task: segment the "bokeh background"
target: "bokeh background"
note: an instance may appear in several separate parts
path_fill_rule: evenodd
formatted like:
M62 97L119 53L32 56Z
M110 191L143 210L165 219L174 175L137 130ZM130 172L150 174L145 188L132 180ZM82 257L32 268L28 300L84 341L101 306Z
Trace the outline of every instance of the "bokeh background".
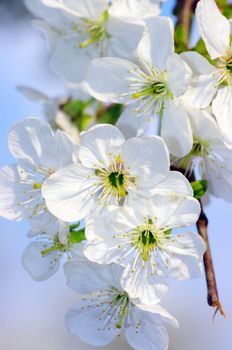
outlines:
M45 282L34 282L23 268L21 264L21 254L28 241L26 237L27 223L15 223L0 218L0 350L92 350L96 348L84 344L67 332L64 325L64 316L69 307L75 300L75 294L66 287L62 269L52 278ZM232 344L232 221L232 205L220 200L212 200L206 211L210 220L210 237L221 301L227 318L223 318L219 315L212 322L213 310L209 308L206 302L206 290L204 278L187 282L171 282L169 294L162 303L170 312L177 317L180 323L180 330L169 329L170 339L170 350L232 350ZM40 106L24 98L15 88L20 85L26 85L34 87L52 96L62 94L63 88L61 82L50 72L48 64L48 52L46 42L42 36L30 23L31 16L26 10L20 0L0 0L0 116L1 120L0 129L0 166L14 161L7 148L7 134L13 123L27 116L37 116L43 118ZM117 340L112 344L104 348L110 350L130 350L124 338ZM163 14L171 16L174 3L168 0L163 7ZM198 36L196 29L191 40L195 41Z

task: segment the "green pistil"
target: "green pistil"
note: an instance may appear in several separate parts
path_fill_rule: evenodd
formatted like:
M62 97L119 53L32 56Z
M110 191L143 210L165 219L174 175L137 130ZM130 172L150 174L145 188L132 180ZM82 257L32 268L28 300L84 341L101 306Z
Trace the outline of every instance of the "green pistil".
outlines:
M51 252L55 251L59 251L63 253L69 250L72 245L79 243L86 239L85 234L85 230L84 228L77 231L75 229L79 227L80 223L78 223L70 226L70 231L67 244L64 244L59 241L58 237L55 239L54 240L53 245L50 247L41 251L41 255L44 256L45 256Z
M121 313L119 321L116 326L119 329L123 328L122 327L123 322L125 317L128 306L129 300L128 295L125 293L124 293L117 296L115 301L116 303L120 303L120 302L124 305L120 307L120 311Z
M226 64L226 67L228 71L232 74L232 62L230 62Z
M209 144L207 141L196 140L193 142L193 146L191 152L190 152L192 156L199 156L203 157L207 156L208 152Z
M65 252L66 250L66 245L63 244L59 242L56 244L55 244L51 247L47 249L45 249L41 251L41 255L44 257L45 256L51 252L53 251L57 251L57 250L61 252Z
M157 240L153 232L148 230L146 230L142 232L140 237L139 239L142 244L143 248L142 247L143 252L142 254L144 262L148 260L148 253L151 247L153 247L157 245Z
M151 83L151 85L147 88L139 92L135 93L132 95L134 99L147 95L153 95L157 97L158 96L163 96L167 94L167 88L164 82L160 81L162 82L157 82Z
M42 185L43 184L38 183L34 183L33 185L33 189L41 189Z
M84 22L87 27L87 32L89 36L89 37L86 41L82 42L79 46L80 48L84 48L91 44L95 43L98 44L104 40L105 39L110 37L109 33L107 33L106 26L108 21L109 15L107 10L106 9L96 21L91 20L87 19L84 19Z
M119 172L113 172L109 175L108 176L109 182L112 187L116 188L120 197L124 197L126 196L126 192L124 188L124 177L123 173Z

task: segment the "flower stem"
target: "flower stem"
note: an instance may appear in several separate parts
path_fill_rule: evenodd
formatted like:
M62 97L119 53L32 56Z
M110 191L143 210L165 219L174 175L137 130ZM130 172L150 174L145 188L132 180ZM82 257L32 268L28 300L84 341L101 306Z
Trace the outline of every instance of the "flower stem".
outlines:
M206 246L206 251L204 255L204 264L208 294L207 298L209 306L217 308L216 309L214 316L215 317L217 312L219 311L223 317L224 315L225 317L219 298L216 279L211 251L209 242L208 231L207 226L208 228L208 220L204 212L203 207L201 202L200 201L201 207L201 212L199 218L197 222L197 227L199 235L204 239Z
M215 317L218 311L225 317L225 314L222 308L220 301L217 287L216 278L210 246L209 242L208 231L208 220L203 208L201 201L199 200L201 207L201 212L196 225L198 230L198 234L202 237L206 245L206 250L203 258L206 281L208 294L207 297L208 305L212 307L216 308L213 319ZM196 180L194 172L186 175L185 169L172 166L170 170L178 171L185 175L189 182L192 182Z
M192 13L193 11L194 1L192 0L177 0L177 5L179 9L178 13L179 12L177 21L177 25L182 26L183 28L184 38L184 42L187 48L188 46L189 38L191 30Z

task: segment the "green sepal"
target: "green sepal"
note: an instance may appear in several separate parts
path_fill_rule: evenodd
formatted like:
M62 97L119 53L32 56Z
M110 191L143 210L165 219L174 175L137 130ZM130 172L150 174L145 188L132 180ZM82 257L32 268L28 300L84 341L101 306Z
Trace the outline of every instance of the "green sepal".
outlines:
M193 192L194 198L199 199L205 194L208 188L208 184L207 180L201 180L197 181L191 182L191 186L193 190Z
M85 229L83 229L85 228L81 229L77 231L73 230L74 231L70 231L69 238L69 244L74 244L79 243L86 239L85 234Z
M214 64L214 63L211 58L206 48L204 41L201 39L200 39L192 50L197 52L203 56L212 64Z
M92 98L87 101L84 101L79 99L75 100L71 100L62 106L62 110L69 116L72 123L76 124L77 127L80 132L87 129L89 126L93 118L86 110L95 100Z
M113 104L108 107L104 108L100 109L98 113L97 111L97 122L100 123L105 123L113 125L115 125L120 116L122 112L122 107L124 107L120 104Z
M187 47L188 39L184 26L182 24L178 24L175 29L174 37L175 39L175 52L178 53L178 54L188 50L188 45Z

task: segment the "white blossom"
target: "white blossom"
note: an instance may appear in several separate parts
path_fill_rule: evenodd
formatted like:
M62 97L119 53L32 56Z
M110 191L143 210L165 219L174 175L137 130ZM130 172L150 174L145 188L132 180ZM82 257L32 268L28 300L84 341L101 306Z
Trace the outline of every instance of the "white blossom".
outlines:
M72 124L67 114L62 111L60 107L62 105L68 101L68 97L64 96L63 98L52 98L32 88L27 87L23 86L19 86L18 90L31 100L40 104L41 104L43 112L52 128L54 129L58 128L65 132L71 137L74 142L79 143L79 133L77 127Z
M212 115L206 111L188 108L188 115L191 122L193 133L193 147L190 153L184 158L178 161L178 164L185 169L187 174L191 174L194 169L197 175L202 179L206 179L208 182L208 192L217 197L222 198L228 201L232 201L232 150L223 141L221 132Z
M57 223L57 229L54 233L54 229L49 233L41 232L36 234L39 236L27 246L23 253L22 262L24 267L35 281L42 281L47 279L54 275L59 268L61 259L65 254L69 260L74 259L83 260L84 258L83 251L84 243L80 243L83 238L81 234L73 230L70 231L70 225L62 221L58 220Z
M0 170L0 189L2 196L0 206L0 216L12 220L17 220L28 219L32 225L31 235L35 235L40 230L51 232L51 227L54 231L57 226L57 218L52 215L47 209L41 193L41 189L45 179L58 169L63 166L72 162L74 149L74 145L70 138L63 132L58 130L54 133L48 124L36 118L30 117L15 124L10 131L8 140L11 153L15 158L18 164L3 166Z
M155 118L160 118L161 128L161 135L164 139L168 147L171 154L175 156L182 156L189 152L192 146L192 137L190 125L183 107L179 102L178 98L185 93L191 74L191 70L187 65L174 51L173 24L168 18L162 17L157 17L154 19L148 19L146 22L148 29L144 34L137 50L137 64L124 59L112 57L95 59L91 64L88 71L86 79L87 89L91 95L100 100L106 102L110 101L129 105L125 113L127 117L128 125L131 118L132 128L135 122L138 124L138 135L141 135L149 126L149 122Z
M199 0L196 10L196 18L201 36L205 44L213 64L210 64L207 59L195 52L187 52L180 55L193 70L193 79L190 87L184 97L185 103L194 108L207 108L213 100L212 106L214 115L221 130L224 138L230 144L232 144L232 137L229 127L232 122L230 107L232 103L232 53L231 36L232 30L231 21L222 15L214 0Z
M123 17L117 14L119 8L120 13L121 2L113 4L112 9L107 0L95 0L75 1L65 0L61 1L47 0L26 0L27 7L31 10L34 15L42 19L35 21L36 26L40 28L46 35L50 44L51 52L51 65L54 71L60 75L68 82L81 82L85 77L86 71L92 59L101 56L114 56L128 58L132 58L136 48L144 30L144 22L139 18L132 17L128 9L128 17L126 12Z
M140 198L149 196L155 193L160 193L187 195L192 195L192 190L190 185L184 176L177 172L170 172L169 155L166 147L162 139L158 136L154 136L143 138L132 138L125 141L124 137L116 127L104 124L95 126L81 134L81 143L79 151L79 162L71 164L60 169L46 180L43 186L43 195L46 200L46 204L51 212L62 220L69 221L77 221L90 215L96 210L102 210L110 204L123 205L131 201L136 201Z
M121 279L122 286L132 298L139 298L143 303L150 304L157 303L167 291L167 283L166 278L170 276L178 280L200 277L202 268L201 264L205 246L202 238L195 233L189 232L178 232L177 228L194 225L199 217L200 209L198 201L193 198L172 198L156 194L149 200L133 203L133 207L125 208L124 210L113 207L109 207L107 214L90 218L86 227L86 237L89 242L84 250L86 257L92 261L97 263L104 264L116 263L122 265L124 269Z
M111 265L103 266L87 262L72 262L65 265L65 272L69 287L81 295L76 303L69 311L66 317L66 324L68 329L72 334L77 336L84 342L97 346L103 346L109 344L115 337L120 335L123 331L129 344L136 350L167 350L169 342L167 332L164 326L166 322L174 326L178 326L177 321L164 309L159 305L149 305L149 307L140 303L136 300L131 299L127 293L121 288L120 279L122 272L122 268L117 265Z

